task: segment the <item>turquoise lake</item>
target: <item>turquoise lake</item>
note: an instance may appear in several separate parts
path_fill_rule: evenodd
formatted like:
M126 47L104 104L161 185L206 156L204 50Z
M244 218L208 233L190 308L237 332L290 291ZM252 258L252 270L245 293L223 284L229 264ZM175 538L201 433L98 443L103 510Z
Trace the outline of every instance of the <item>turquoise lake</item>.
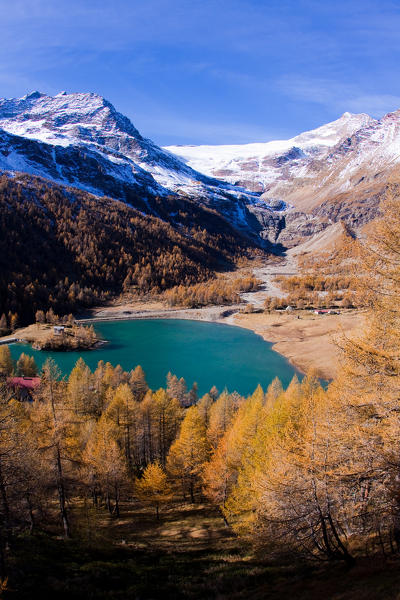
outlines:
M251 394L259 383L265 389L275 376L279 377L284 386L288 385L296 371L286 359L271 349L272 344L266 342L259 336L248 330L233 326L198 321L153 319L153 320L133 320L96 323L95 328L99 335L109 342L95 350L71 352L51 352L35 351L28 345L18 344L10 346L13 358L17 359L22 352L33 355L39 368L50 355L54 359L64 375L68 375L79 357L83 358L90 368L94 371L99 360L108 361L115 366L120 364L124 370L130 370L139 364L144 369L149 386L153 389L165 386L166 375L170 371L179 377L184 377L189 388L197 381L200 396L206 393L214 384L221 392L225 387L231 392L235 390L244 395Z

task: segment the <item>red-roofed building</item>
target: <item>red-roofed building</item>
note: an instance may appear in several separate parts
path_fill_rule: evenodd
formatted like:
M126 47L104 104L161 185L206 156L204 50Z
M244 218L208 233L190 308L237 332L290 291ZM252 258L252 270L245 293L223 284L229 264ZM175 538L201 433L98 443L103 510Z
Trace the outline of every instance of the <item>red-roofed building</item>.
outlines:
M32 400L32 392L40 386L41 380L39 377L10 377L7 381L8 385L13 388L17 395L20 400Z

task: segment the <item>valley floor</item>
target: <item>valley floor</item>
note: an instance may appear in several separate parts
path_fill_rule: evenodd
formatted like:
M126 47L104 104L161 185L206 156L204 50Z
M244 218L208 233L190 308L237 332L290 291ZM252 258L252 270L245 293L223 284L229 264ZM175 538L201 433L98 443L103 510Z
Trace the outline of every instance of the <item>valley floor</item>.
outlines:
M324 379L333 379L336 374L340 351L337 344L343 336L356 335L363 327L363 311L355 310L345 310L337 315L317 315L305 310L288 313L281 311L273 311L269 314L263 312L243 313L245 305L252 304L255 310L261 310L267 296L283 296L282 292L274 281L276 275L292 275L297 271L296 256L290 250L286 257L280 261L268 262L255 266L251 272L263 283L258 291L241 294L242 303L228 306L211 306L195 309L172 308L160 301L115 303L109 306L94 309L79 322L84 323L122 319L184 319L217 322L243 327L251 330L273 344L273 349L284 356L300 371L306 372L311 368L315 369L318 375Z
M302 372L306 372L310 369L315 369L319 377L326 379L331 379L335 377L340 357L340 350L338 344L344 337L356 334L362 328L363 318L361 311L352 310L336 315L316 315L306 311L296 311L289 313L274 311L270 314L263 313L243 314L235 315L232 323L249 329L260 335L267 341L273 342L273 349L283 355Z

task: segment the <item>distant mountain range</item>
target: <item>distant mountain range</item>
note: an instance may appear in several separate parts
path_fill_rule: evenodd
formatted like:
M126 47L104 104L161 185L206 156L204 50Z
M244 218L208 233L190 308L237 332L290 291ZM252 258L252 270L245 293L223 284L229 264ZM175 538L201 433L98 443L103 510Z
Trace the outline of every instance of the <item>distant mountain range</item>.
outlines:
M168 221L179 228L179 213L167 198L184 198L217 214L244 236L263 245L264 241L292 246L342 220L357 229L375 217L388 181L397 171L400 160L400 111L388 114L378 121L364 114L354 115L347 113L337 120L312 131L301 134L289 140L233 146L173 146L162 148L142 136L132 123L101 96L83 93L69 94L62 92L54 97L35 92L18 99L0 99L0 170L10 174L21 172L39 176L54 182L126 202L142 212Z
M169 146L168 150L175 153L190 166L206 174L260 193L260 199L270 206L278 206L284 200L286 210L282 213L279 225L268 234L271 240L275 234L282 244L292 245L342 219L356 229L373 219L377 213L380 199L386 190L388 182L398 174L400 162L400 109L377 120L365 114L344 114L338 120L290 139L264 143L229 146Z
M218 177L235 185L241 185L256 192L269 194L279 182L285 181L295 178L307 176L306 169L311 161L326 158L333 148L373 121L367 114L353 115L346 112L340 119L311 131L303 133L291 139L241 145L201 146L170 146L165 148L180 157L193 168L214 177Z

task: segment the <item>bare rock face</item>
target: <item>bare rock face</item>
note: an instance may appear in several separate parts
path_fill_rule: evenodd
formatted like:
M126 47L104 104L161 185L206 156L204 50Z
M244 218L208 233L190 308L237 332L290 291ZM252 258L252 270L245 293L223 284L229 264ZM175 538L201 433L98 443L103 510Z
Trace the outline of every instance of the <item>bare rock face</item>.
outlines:
M260 225L260 229L259 234L262 239L267 241L272 244L276 244L281 233L285 226L285 217L278 212L270 211L266 211L264 208L256 206L249 206L249 210L255 217Z
M189 165L208 174L218 173L227 181L240 183L250 189L262 192L257 207L250 210L256 214L262 228L260 236L289 247L319 232L333 223L343 221L353 228L358 229L375 218L379 212L379 204L387 189L387 182L400 174L400 110L389 114L377 121L366 115L353 115L347 112L338 120L311 131L301 134L290 140L232 146L168 147ZM263 214L263 204L271 210L279 212L279 216ZM286 203L283 210L272 203L277 198Z

